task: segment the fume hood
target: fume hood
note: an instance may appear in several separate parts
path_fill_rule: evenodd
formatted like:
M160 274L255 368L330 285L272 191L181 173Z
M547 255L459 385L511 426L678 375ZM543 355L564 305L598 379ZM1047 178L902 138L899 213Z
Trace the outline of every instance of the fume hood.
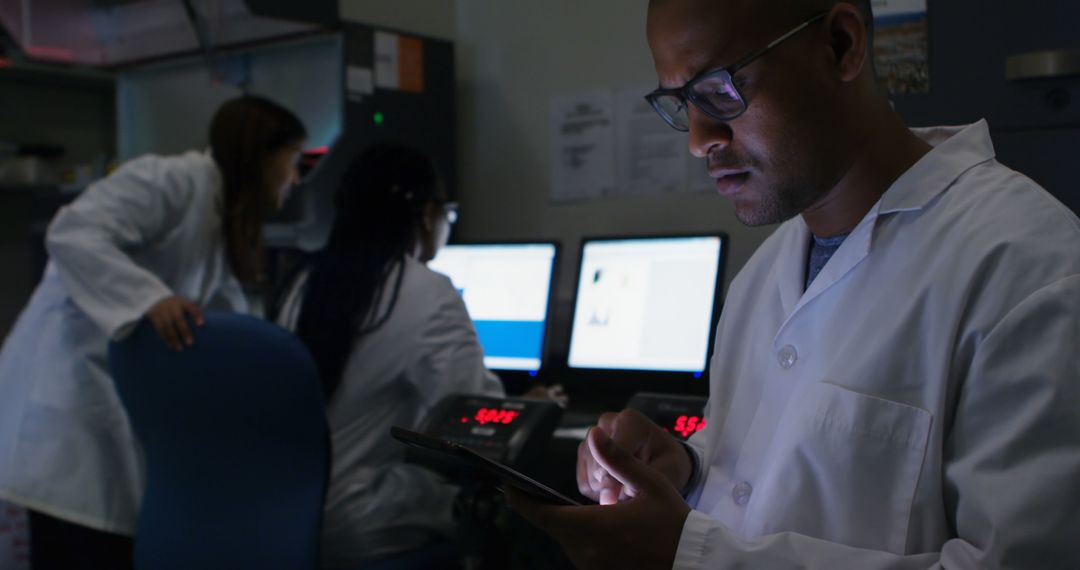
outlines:
M209 55L219 49L243 46L307 34L318 30L316 23L332 23L336 21L336 1L292 3L293 9L282 9L287 3L259 0L0 0L0 24L19 47L23 57L32 62L69 64L102 68L116 68L201 52Z

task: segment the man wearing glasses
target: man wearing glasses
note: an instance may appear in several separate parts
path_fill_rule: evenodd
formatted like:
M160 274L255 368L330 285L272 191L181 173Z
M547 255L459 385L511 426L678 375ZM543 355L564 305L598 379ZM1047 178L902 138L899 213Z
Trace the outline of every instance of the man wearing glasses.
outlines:
M661 86L647 97L664 121L683 132L744 224L781 224L730 285L711 363L707 427L684 446L638 413L606 414L579 449L578 480L581 491L603 506L548 507L511 492L514 508L560 541L572 560L582 568L1080 568L1080 257L1080 221L1035 183L997 163L985 121L961 128L907 129L877 88L869 58L872 28L867 0L652 0L647 32Z

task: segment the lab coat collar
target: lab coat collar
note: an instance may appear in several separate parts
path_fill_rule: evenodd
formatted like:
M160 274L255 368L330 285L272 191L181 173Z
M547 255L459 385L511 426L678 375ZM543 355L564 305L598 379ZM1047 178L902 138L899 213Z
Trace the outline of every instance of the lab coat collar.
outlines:
M892 213L922 209L971 168L995 157L986 120L981 120L971 125L962 127L937 127L922 129L912 129L914 133L935 147L898 179L852 231L808 288L804 290L807 252L812 234L801 215L795 219L782 250L784 254L780 264L781 301L788 321L799 310L831 287L864 260L872 249L874 229L880 216ZM778 340L786 325L786 321L776 334Z
M793 220L793 230L788 235L780 268L781 275L779 280L781 301L788 321L795 313L833 285L858 265L868 256L871 249L873 231L880 213L879 209L881 204L879 201L848 236L822 269L811 284L809 288L805 288L807 257L812 233L801 216ZM786 326L786 322L777 333L777 340Z
M881 200L880 215L921 209L950 186L963 174L973 167L995 157L988 125L984 119L970 125L955 127L935 127L911 130L912 132L934 147L894 182Z
M219 167L213 157L212 149L208 147L202 152L203 156L213 167L210 177L210 181L213 189L215 211L220 219L224 219L225 202L223 178Z

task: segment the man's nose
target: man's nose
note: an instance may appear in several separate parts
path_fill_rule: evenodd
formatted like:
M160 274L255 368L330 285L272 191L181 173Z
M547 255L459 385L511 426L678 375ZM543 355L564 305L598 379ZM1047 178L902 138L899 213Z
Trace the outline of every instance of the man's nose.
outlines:
M728 123L716 120L706 115L691 104L688 110L689 126L689 149L692 155L699 158L706 158L713 151L727 146L731 142L733 133Z

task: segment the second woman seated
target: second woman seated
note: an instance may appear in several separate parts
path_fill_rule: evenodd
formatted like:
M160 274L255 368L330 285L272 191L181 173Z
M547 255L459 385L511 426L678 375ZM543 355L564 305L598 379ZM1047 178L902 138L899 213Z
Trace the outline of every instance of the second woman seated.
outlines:
M452 213L432 163L418 150L383 144L365 151L350 165L337 192L335 221L327 245L316 253L288 290L277 321L297 334L314 355L323 382L332 439L333 459L323 527L323 566L329 568L350 568L447 538L454 533L451 508L457 489L430 471L404 462L404 447L387 436L390 425L415 426L443 396L460 392L503 396L501 382L483 365L483 353L462 298L448 278L425 267L447 241Z

